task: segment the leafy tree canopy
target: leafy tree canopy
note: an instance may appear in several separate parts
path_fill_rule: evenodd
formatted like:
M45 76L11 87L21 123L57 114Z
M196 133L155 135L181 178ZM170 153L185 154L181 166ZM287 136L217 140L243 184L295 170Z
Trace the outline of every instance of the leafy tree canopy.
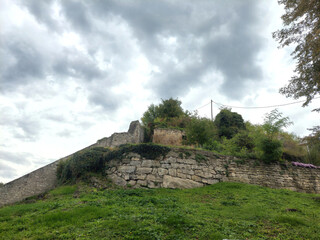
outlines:
M263 127L266 133L269 138L273 138L277 136L275 135L280 132L283 129L281 128L285 128L292 124L294 124L290 121L289 117L285 117L281 116L284 115L276 109L275 109L265 115L265 117Z
M295 72L296 73L290 80L288 85L280 89L280 92L288 97L298 98L303 97L307 98L303 105L303 106L307 106L315 96L320 93L320 0L278 0L278 4L283 4L285 8L285 13L282 17L284 28L273 33L273 37L279 42L281 47L287 46L293 44L296 46L294 52L293 50L292 55L297 61ZM315 111L320 111L318 107Z
M225 137L229 139L239 132L239 130L244 130L245 126L244 121L241 115L235 112L231 112L231 110L226 108L224 108L219 112L215 118L214 123L218 129L218 133L219 137L225 136Z

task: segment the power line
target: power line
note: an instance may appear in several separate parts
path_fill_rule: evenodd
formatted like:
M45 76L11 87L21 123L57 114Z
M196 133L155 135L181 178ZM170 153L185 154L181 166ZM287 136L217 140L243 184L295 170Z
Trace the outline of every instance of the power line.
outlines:
M279 107L295 104L305 102L305 100L299 101L288 103L275 105L265 106L256 106L252 107L236 106L227 105L220 103L218 103L212 100L212 102L219 106L223 107L236 108L249 109L253 109L270 108ZM315 97L317 98L313 98L315 99L319 99L320 97ZM208 102L207 106L209 104Z
M291 105L304 102L306 101L304 100L288 103L275 105L265 106L256 106L250 107L240 106L236 106L228 105L216 102L212 100L211 101L200 107L194 110L196 111L212 103L214 103L220 107L238 108L245 109L258 109L269 108L280 107L284 106ZM313 99L320 99L320 97L316 97ZM212 106L211 107L212 109Z
M211 100L210 102L196 109L197 110L198 110L210 104L211 104Z

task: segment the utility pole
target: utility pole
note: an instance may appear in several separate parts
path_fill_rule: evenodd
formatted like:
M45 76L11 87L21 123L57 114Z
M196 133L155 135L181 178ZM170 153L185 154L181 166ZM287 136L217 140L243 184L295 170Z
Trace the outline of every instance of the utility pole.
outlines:
M211 98L211 119L213 122L213 111L212 106L213 100Z

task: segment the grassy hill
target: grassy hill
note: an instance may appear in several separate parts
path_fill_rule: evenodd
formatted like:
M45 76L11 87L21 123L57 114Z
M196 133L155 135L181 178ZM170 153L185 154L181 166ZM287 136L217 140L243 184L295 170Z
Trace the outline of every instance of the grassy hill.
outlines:
M238 183L230 183L226 182L195 189L177 190L169 189L132 189L110 188L102 190L83 184L68 186L62 186L44 195L29 199L21 203L6 207L0 208L0 239L134 239L285 239L319 239L320 233L320 195L298 193L286 190L278 190Z

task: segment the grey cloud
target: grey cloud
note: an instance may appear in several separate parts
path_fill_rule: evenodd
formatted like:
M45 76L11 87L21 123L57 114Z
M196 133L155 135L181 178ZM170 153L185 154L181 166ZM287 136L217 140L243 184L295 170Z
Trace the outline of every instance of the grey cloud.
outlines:
M5 38L4 42L3 51L6 51L9 56L14 59L9 66L6 62L4 67L2 68L0 73L2 85L1 87L2 91L4 90L13 89L20 85L26 84L30 81L33 81L33 78L43 78L45 74L44 67L44 59L36 48L33 43L30 42L25 39L11 39Z
M7 162L18 164L24 164L29 163L31 162L27 159L30 157L32 157L33 156L29 153L13 152L4 151L0 151L0 159Z
M67 0L69 1L64 1L60 2L62 3L63 12L68 20L70 21L72 25L75 29L79 30L85 34L90 34L91 30L90 16L88 16L88 14L87 7L83 5L86 2Z
M58 22L54 19L52 15L53 9L53 5L54 1L52 0L39 1L37 0L21 0L20 5L24 6L32 15L34 15L37 21L42 24L47 25L50 30L58 31L59 32L61 31L61 27Z
M116 69L126 71L130 62L134 62L134 58L128 54L131 48L127 48L125 40L119 40L116 33L109 34L98 24L105 24L112 20L125 22L136 43L141 51L153 65L158 67L161 72L154 75L146 86L161 97L178 97L184 95L193 87L203 86L202 79L204 75L213 71L220 73L224 81L220 90L230 98L242 98L245 94L245 88L248 83L260 81L262 77L262 70L256 63L256 59L263 46L263 40L256 29L261 27L261 10L259 6L260 2L252 0L219 2L215 1L200 1L196 3L189 1L118 1L112 0L91 2L83 1L58 1L62 10L61 14L71 23L71 30L78 32L86 43L86 47L92 57L100 49L106 59L117 59ZM63 77L72 76L84 80L103 79L105 85L111 87L117 84L117 80L121 81L124 79L110 77L116 70L112 72L101 71L97 66L95 60L78 52L74 52L65 49L58 59L56 59L50 68L53 73ZM117 109L117 101L110 100L105 94L98 92L90 92L89 102L102 106L106 110ZM52 16L48 16L47 20L39 12L34 5L30 4L26 7L50 28ZM172 50L162 39L176 38L177 46ZM171 61L174 57L177 61ZM214 78L211 83L215 84ZM45 6L38 6L39 9ZM91 91L96 91L95 87Z
M106 111L110 113L111 112L116 110L121 104L122 100L118 95L114 94L105 87L105 88L98 87L91 91L89 98L90 103L96 106L100 106L101 107Z
M244 90L247 82L260 80L262 76L260 67L255 63L257 54L261 51L263 40L255 29L260 23L261 14L258 2L250 0L245 1L229 1L225 3L208 1L202 1L192 5L188 2L183 1L169 2L153 2L137 1L133 3L118 1L99 1L97 12L111 13L121 16L131 27L141 46L150 61L161 69L161 76L151 80L149 86L160 96L176 94L180 95L185 93L192 87L201 85L201 75L214 70L220 72L224 78L224 82L220 89L228 96L234 98L240 98L245 94ZM168 65L161 56L166 50L159 41L159 36L168 37L172 36L177 38L180 43L177 50L172 57L177 57L179 66L184 63L189 56L188 52L198 48L198 53L201 60L201 65L187 63L186 71L180 71L174 64ZM201 39L201 44L193 40ZM221 36L215 36L221 30ZM191 40L191 44L185 44Z
M3 178L11 179L16 177L17 175L17 174L16 170L6 164L5 164L0 161L0 176Z
M93 79L100 78L106 74L97 67L96 63L87 56L76 51L68 50L69 49L64 49L64 51L65 55L63 55L55 61L55 62L52 67L55 74L65 77L71 76L75 77L80 78L86 81L89 81Z

